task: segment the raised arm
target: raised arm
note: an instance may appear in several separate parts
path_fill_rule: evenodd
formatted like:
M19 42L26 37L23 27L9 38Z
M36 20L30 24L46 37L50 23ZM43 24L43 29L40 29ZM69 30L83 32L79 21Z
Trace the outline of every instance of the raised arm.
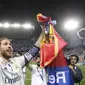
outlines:
M31 59L37 55L40 49L40 43L43 35L41 34L43 33L41 33L38 39L33 47L26 53L20 57L17 57L16 59L20 65L22 67L28 63Z

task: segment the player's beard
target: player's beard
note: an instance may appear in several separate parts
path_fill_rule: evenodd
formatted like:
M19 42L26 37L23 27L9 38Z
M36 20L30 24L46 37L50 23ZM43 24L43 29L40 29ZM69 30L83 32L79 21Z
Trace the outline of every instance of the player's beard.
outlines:
M12 53L9 54L8 51L4 51L3 50L2 55L6 60L10 60L8 59L12 57Z

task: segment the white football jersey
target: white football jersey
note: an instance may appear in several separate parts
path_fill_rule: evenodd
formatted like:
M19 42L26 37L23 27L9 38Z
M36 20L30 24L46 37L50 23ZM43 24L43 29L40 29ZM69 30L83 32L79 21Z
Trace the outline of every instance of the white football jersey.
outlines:
M26 54L24 55L19 57L11 58L9 62L5 61L4 59L0 57L0 85L24 85L24 80L22 71L23 67L25 64L25 60ZM32 57L32 55L29 55L28 58L28 62Z
M24 80L25 82L26 76L26 65L22 70Z
M32 76L31 85L47 85L46 76L46 74L45 69L42 69L36 65L30 65L31 69L30 69L32 73Z

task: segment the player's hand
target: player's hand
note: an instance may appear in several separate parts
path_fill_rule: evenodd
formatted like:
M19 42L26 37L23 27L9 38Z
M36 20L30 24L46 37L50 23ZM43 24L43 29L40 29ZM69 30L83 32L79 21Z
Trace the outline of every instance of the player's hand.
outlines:
M73 66L71 65L69 65L69 68L73 70Z
M72 65L69 65L69 68L72 69L73 72L76 76L77 73L74 69Z
M40 47L41 41L43 37L43 34L41 33L38 39L35 44L35 46Z

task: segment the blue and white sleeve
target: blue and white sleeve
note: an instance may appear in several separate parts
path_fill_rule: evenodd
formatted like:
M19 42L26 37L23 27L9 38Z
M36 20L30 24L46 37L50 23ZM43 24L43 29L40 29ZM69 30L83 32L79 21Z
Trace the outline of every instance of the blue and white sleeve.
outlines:
M25 59L25 64L38 54L38 53L40 49L41 48L39 48L35 46L32 47L34 48L31 48L28 52L23 55Z
M31 59L37 55L40 49L41 48L39 48L35 46L33 46L29 51L20 57L16 57L17 63L22 67L26 65Z

